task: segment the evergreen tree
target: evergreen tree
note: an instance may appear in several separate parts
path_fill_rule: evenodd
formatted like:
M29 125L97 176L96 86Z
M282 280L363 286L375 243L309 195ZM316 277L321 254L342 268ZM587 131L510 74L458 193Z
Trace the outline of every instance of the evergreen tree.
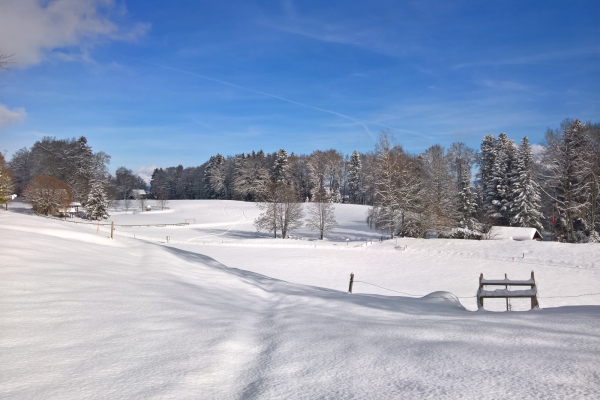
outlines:
M206 197L210 199L226 199L226 181L225 160L221 154L217 154L216 156L211 156L204 171L204 189Z
M459 223L460 227L471 230L474 230L475 226L475 221L474 217L476 200L472 188L470 174L470 170L465 166L462 173L461 189L458 196L458 205Z
M359 153L355 150L350 157L350 161L348 167L348 181L349 197L350 203L355 204L362 204L362 166Z
M509 139L505 133L501 133L497 141L495 159L493 166L491 183L486 194L489 198L491 206L490 212L490 216L496 219L496 223L502 226L508 226L510 223L510 212L512 200L512 193L511 186L513 178L513 168L515 153L515 147L514 142Z
M538 186L533 177L533 168L534 164L533 153L529 144L529 139L525 137L518 149L517 153L514 178L513 180L511 197L513 198L511 209L511 226L524 227L533 227L541 231L542 230L541 219L542 215L540 211L541 207L541 200Z
M492 135L486 135L482 142L479 157L480 174L481 184L482 204L487 214L492 214L494 209L492 202L496 194L493 188L493 174L495 161L497 152L496 147L497 139Z
M277 154L277 157L274 164L273 169L272 177L274 182L287 183L288 181L287 171L288 169L288 157L287 153L285 149L281 148Z
M86 213L90 219L96 220L105 219L109 217L108 208L108 201L106 193L102 182L98 180L92 180L91 187L85 206Z

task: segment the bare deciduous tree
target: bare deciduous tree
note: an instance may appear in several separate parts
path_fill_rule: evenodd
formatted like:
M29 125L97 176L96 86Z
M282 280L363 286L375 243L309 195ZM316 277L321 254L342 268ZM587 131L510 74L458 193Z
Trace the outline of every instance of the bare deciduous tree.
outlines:
M68 208L72 200L72 192L70 187L65 183L52 177L43 175L38 175L27 185L23 192L27 200L31 202L34 210L39 213L46 215Z
M334 208L329 195L323 192L320 192L314 196L311 203L308 203L307 207L308 217L306 221L306 226L310 229L319 231L320 240L324 240L324 234L337 226L337 222L335 218Z
M169 204L169 196L166 190L159 190L156 194L157 203L158 207L162 210Z
M287 238L290 232L302 226L303 208L294 189L290 186L282 183L274 182L270 182L263 202L258 202L257 207L263 212L255 219L254 224L258 231L265 230L273 232L275 239L277 236L277 231L280 231L282 239Z
M406 154L400 146L392 145L390 135L383 131L376 146L376 153L378 164L377 179L375 183L375 193L374 206L369 215L370 220L376 218L376 227L380 229L389 229L392 239L399 231L403 237L408 231L409 227L413 228L420 223L420 211L422 192L422 184L415 160Z

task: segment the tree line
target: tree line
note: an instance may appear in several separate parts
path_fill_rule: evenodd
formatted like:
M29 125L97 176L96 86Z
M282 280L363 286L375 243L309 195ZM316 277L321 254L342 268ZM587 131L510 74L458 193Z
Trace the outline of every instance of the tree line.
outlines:
M390 237L401 236L423 237L429 232L437 232L439 237L466 238L483 238L493 225L531 227L550 233L555 240L571 242L600 242L598 218L600 166L600 125L566 119L557 130L547 130L544 142L535 158L528 138L523 138L518 145L505 134L485 136L478 150L459 142L451 144L448 148L435 144L419 154L410 154L387 132L382 132L373 150L348 154L335 150L317 150L308 155L289 153L284 149L267 154L261 150L229 156L217 154L198 167L182 167L155 168L149 186L141 177L124 167L117 168L114 176L108 173L109 156L102 152L93 152L85 138L61 140L47 136L29 148L16 151L9 162L0 161L0 202L8 201L5 194L11 191L22 194L37 177L50 177L67 185L54 193L66 193L59 202L79 201L93 218L105 218L118 201L121 207L129 208L142 189L147 192L141 199L153 198L163 205L170 199L222 199L258 202L264 210L256 227L285 235L295 228L293 218L287 221L285 215L295 215L293 204L306 202L316 204L310 215L331 215L331 208L325 204L342 203L369 205L366 221L372 228L386 230ZM55 204L40 211L55 212L60 206ZM51 182L45 178L45 186Z
M214 155L207 162L196 168L172 167L154 170L149 191L159 197L173 199L225 199L268 203L275 198L291 198L293 202L323 202L371 205L365 220L372 228L386 230L390 237L401 236L423 237L429 232L436 231L439 237L464 238L482 238L489 234L492 226L532 227L550 234L554 240L573 242L600 242L598 214L600 163L600 124L584 124L577 120L565 120L557 130L548 129L536 158L527 137L516 143L504 133L484 136L479 150L458 142L446 148L436 143L420 154L410 154L386 132L382 132L374 150L346 155L336 150L317 150L307 155L288 153L285 148L273 153L265 153L261 150L232 156ZM270 232L288 230L283 222L275 223L275 212L271 210L271 217L256 222L261 229L271 225ZM286 186L289 190L276 189L274 183Z

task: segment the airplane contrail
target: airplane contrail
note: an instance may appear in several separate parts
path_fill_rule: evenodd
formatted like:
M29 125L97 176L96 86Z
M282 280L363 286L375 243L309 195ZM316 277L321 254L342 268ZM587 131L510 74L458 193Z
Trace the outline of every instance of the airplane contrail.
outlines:
M243 90L266 96L303 107L312 109L337 116L349 120L362 126L370 137L376 142L376 139L372 132L368 128L367 124L379 126L391 130L397 130L417 136L422 136L414 132L403 129L395 128L390 127L376 122L359 120L344 114L299 102L261 91L242 86L229 82L217 79L204 75L189 71L184 70L177 68L151 62L140 60L135 60L151 65L170 70L190 75L209 81L237 88ZM132 59L131 57L123 56Z

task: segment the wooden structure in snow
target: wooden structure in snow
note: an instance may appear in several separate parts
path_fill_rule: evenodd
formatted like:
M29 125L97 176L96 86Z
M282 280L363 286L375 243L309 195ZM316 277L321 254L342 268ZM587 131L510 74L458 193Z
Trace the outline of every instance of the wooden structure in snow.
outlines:
M78 213L80 208L82 207L81 203L77 202L71 202L68 207L66 207L59 209L60 214L65 215L72 217L74 216L74 214Z
M508 308L508 298L531 298L531 309L539 308L539 304L537 300L537 289L534 276L534 272L532 271L530 280L509 280L506 275L504 280L488 280L483 278L483 274L482 272L479 278L479 289L477 293L477 301L478 309L483 309L485 298L507 298L507 310ZM529 286L531 289L521 290L509 290L507 286ZM486 286L504 286L504 289L488 290L483 289Z
M532 240L537 239L541 240L542 238L541 234L534 228L518 227L492 226L490 233L490 239L494 240L503 239L509 239L522 241L523 240Z
M131 192L131 194L130 199L134 199L147 198L147 194L145 190L143 189L133 189Z

